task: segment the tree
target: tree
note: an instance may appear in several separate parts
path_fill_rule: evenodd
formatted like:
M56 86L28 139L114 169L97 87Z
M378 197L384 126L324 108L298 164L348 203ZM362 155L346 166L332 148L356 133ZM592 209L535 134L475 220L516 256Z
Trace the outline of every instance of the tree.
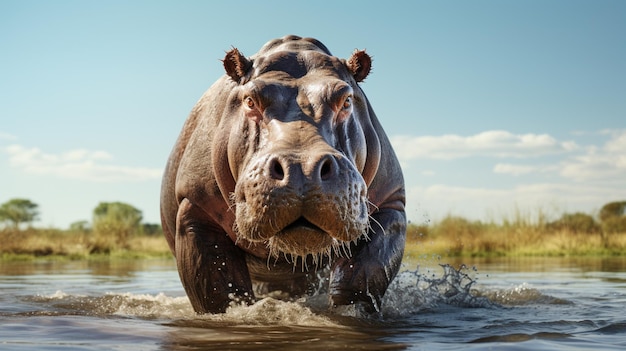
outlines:
M8 201L1 205L0 206L0 222L10 222L14 228L18 229L20 224L25 223L30 223L37 219L39 215L38 209L38 205L27 199L20 198L16 198Z
M619 202L613 202L605 204L601 209L599 216L602 222L602 226L606 234L607 233L613 233L626 232L626 201Z
M84 220L74 222L69 225L69 230L73 232L82 232L84 233L90 231L90 225L88 221Z
M163 233L162 228L160 224L152 223L144 223L142 227L143 234L148 235L163 235Z
M127 246L127 240L131 235L140 231L141 229L142 212L134 207L128 204L120 202L102 202L93 210L93 231L98 235L110 235L115 237L120 245Z
M611 202L606 204L601 208L599 216L601 221L605 222L608 218L619 217L624 216L626 211L626 201L619 202Z
M549 224L548 226L553 229L560 230L568 230L574 233L596 233L600 232L600 226L596 222L592 216L581 212L577 212L572 214L563 214L561 218L558 220Z

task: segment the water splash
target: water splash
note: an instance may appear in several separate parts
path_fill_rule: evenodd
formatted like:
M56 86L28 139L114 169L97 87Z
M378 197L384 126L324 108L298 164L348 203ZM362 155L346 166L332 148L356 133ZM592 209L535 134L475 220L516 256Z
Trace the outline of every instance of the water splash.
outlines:
M161 293L155 295L126 293L119 294L111 292L101 296L94 296L74 294L69 294L62 291L57 291L50 295L37 295L29 299L34 302L48 305L51 309L38 312L39 314L58 315L82 315L106 317L111 315L140 317L146 319L169 318L183 318L194 313L187 297L171 297Z
M257 325L314 326L334 326L338 325L325 315L319 314L310 308L304 305L302 300L295 302L284 301L275 299L270 297L266 297L249 306L240 305L230 307L225 314L205 315L202 317L206 319L235 324Z
M458 270L448 264L440 264L444 272L441 276L428 272L424 274L419 272L419 268L413 271L406 271L400 272L389 288L383 300L383 316L397 318L417 314L423 311L435 309L442 304L468 308L490 308L499 306L488 298L480 295L477 290L472 287L478 282L467 273L468 268L463 264Z
M533 304L552 305L569 305L573 302L563 299L554 297L543 293L537 289L526 283L521 284L504 289L486 290L480 294L493 302L505 306L520 306Z
M219 323L233 325L320 326L341 325L345 318L360 320L395 320L418 315L449 306L464 308L497 308L533 304L568 304L569 302L546 295L526 284L503 289L490 289L483 287L477 287L476 269L462 265L457 269L448 264L440 264L436 271L428 269L421 273L419 266L416 270L407 270L400 272L389 288L382 302L381 314L372 317L355 306L347 306L328 312L328 296L326 291L321 288L311 296L292 301L282 301L275 295L270 294L261 298L253 306L234 305L224 314L198 316L193 310L186 296L173 297L162 293L155 294L111 293L99 296L74 295L59 291L49 295L31 297L33 302L46 305L47 310L34 312L39 314L138 317L143 319L194 320L201 320L207 323Z

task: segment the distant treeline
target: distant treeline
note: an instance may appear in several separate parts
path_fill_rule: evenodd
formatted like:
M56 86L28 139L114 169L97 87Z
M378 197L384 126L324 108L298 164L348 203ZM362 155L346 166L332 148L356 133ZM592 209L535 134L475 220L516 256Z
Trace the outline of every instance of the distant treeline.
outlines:
M142 211L129 204L121 202L101 202L94 208L93 212L92 221L82 220L71 223L69 229L71 231L118 231L121 238L126 237L134 233L141 234L160 234L162 233L160 224L148 223L142 223L143 216ZM25 226L30 227L39 217L39 205L28 199L20 198L14 198L0 205L0 223L6 227L18 230Z
M0 205L0 223L4 224L0 232L0 238L5 244L0 247L0 254L14 253L39 255L56 254L64 255L107 254L113 252L143 250L140 246L146 246L146 240L140 238L152 236L157 240L164 241L160 224L144 223L142 212L131 205L121 202L101 202L94 208L91 222L83 220L72 223L67 231L53 228L36 229L31 226L34 221L38 219L39 214L38 205L28 199L16 198L8 201ZM155 251L154 246L158 246L157 251L167 251L167 246L150 244L146 251Z
M517 214L511 219L506 219L496 222L471 221L461 217L450 215L437 222L421 224L409 223L407 230L407 252L426 254L430 251L452 256L526 255L626 255L626 201L618 201L605 204L601 209L597 217L584 213L565 213L558 220L548 221L546 215L541 213L534 216Z
M597 216L578 212L563 214L559 219L548 221L546 215L525 216L518 213L511 219L504 219L498 222L471 221L461 217L450 215L439 221L421 224L409 223L407 230L407 255L476 256L503 255L626 255L626 200L604 204ZM129 204L118 202L102 202L94 208L91 222L85 220L74 222L65 230L51 228L37 229L30 225L39 217L38 205L27 199L11 199L0 206L0 256L23 255L37 256L56 255L80 258L95 254L114 255L170 255L160 224L142 223L142 212Z

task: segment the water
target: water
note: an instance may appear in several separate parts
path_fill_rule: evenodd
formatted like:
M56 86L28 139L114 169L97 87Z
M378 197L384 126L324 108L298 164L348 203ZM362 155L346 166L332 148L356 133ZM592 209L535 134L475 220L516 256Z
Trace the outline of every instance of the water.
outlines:
M337 349L386 350L626 350L626 258L600 259L527 259L461 260L457 262L440 262L430 259L407 263L385 297L381 317L367 318L348 308L340 315L327 313L321 308L326 296L317 296L293 302L284 302L268 297L249 307L238 306L221 315L196 316L182 290L173 260L155 260L92 262L0 262L0 350L258 350L322 350Z

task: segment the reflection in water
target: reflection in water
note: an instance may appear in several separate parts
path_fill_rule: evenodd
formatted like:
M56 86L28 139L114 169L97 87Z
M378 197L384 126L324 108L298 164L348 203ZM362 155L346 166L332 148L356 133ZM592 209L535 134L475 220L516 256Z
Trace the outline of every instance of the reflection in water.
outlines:
M164 348L169 350L242 349L275 349L279 350L310 349L324 350L335 349L340 345L345 349L376 350L390 350L405 349L406 345L400 342L392 340L387 330L374 322L364 323L353 319L349 321L345 318L341 322L320 316L301 319L304 324L286 322L294 317L290 317L286 320L271 317L275 314L263 315L255 313L248 313L244 319L248 322L235 321L241 316L236 317L232 315L233 311L229 311L226 316L220 318L206 317L174 321L168 325L170 329ZM292 303L277 303L283 311L279 315L284 315L295 310L300 310ZM268 317L273 320L268 323ZM269 304L276 304L275 300Z
M622 272L626 271L626 256L616 256L614 257L495 257L465 258L461 257L447 258L445 261L454 267L460 267L461 265L472 266L481 268L488 267L490 271L513 272L549 272L568 271L573 270L583 272Z
M171 270L175 264L173 259L137 260L112 260L104 259L101 260L53 261L28 261L6 262L0 262L0 274L5 275L17 275L26 276L45 275L68 274L83 274L98 275L112 277L132 277L137 272L141 272L159 270Z

